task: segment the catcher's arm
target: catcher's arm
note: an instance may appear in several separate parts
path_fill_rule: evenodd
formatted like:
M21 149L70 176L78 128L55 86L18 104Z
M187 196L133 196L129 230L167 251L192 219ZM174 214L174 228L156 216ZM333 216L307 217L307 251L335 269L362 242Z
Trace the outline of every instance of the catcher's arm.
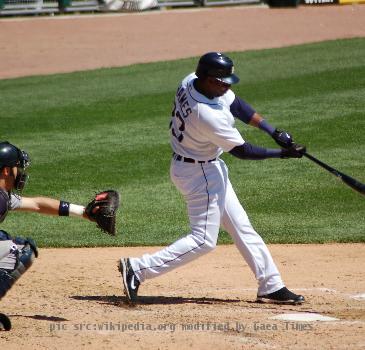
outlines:
M69 216L81 217L97 223L97 226L103 231L112 235L116 235L115 221L116 223L116 213L119 206L119 193L113 190L109 190L98 193L90 203L88 203L86 207L68 202L63 200L59 200L47 197L18 197L14 198L15 203L13 210L36 212L42 214L50 215Z
M50 215L69 216L77 216L81 217L88 218L85 214L85 207L80 205L74 204L68 202L47 197L19 197L20 204L14 208L14 210L36 212L42 214Z

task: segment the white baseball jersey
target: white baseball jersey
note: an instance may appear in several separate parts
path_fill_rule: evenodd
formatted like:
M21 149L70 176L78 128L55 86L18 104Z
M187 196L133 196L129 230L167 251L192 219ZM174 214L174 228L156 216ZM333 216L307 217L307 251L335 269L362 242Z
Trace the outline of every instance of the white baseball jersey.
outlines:
M7 269L11 270L14 269L16 262L16 255L13 253L17 251L17 245L15 245L13 241L9 239L10 240L0 240L0 269ZM0 193L0 223L4 220L9 210L14 210L20 207L21 203L21 197L15 194L11 193L9 200L8 194L3 190L0 190L3 193Z
M228 90L223 96L212 99L210 99L201 94L194 88L193 81L197 78L194 72L183 80L176 93L172 115L171 126L171 145L174 152L179 155L197 160L208 160L216 158L225 151L227 152L236 146L243 145L244 141L238 130L234 126L235 120L230 111L230 106L235 99L235 95L232 90Z
M14 210L20 207L21 205L21 197L15 194L11 193L9 199L9 193L2 189L0 189L0 223L5 220L5 218L8 212L8 210Z

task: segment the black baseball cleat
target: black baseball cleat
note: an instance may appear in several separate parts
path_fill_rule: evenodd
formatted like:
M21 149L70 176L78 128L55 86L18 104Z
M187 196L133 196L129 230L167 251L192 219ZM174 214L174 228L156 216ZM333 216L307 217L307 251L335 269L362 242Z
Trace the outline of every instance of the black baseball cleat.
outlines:
M305 300L305 299L302 295L298 295L292 292L285 287L283 287L277 291L266 295L261 296L257 296L256 302L263 303L289 304L302 304Z
M0 330L9 331L11 328L11 322L9 318L4 314L0 313Z
M137 301L137 296L138 290L140 283L131 266L129 258L123 259L125 258L121 258L119 262L119 264L118 268L122 275L123 284L124 288L124 292L128 300L133 303Z

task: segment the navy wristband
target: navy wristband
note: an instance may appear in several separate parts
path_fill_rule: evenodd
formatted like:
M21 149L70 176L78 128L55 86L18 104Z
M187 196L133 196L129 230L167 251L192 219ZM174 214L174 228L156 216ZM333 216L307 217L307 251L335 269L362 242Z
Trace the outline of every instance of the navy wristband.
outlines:
M262 130L266 132L270 135L273 135L274 131L275 133L276 128L271 125L264 119L263 120L262 119L258 125L258 127Z
M63 201L61 199L59 206L59 216L69 216L69 212L70 204L69 202Z

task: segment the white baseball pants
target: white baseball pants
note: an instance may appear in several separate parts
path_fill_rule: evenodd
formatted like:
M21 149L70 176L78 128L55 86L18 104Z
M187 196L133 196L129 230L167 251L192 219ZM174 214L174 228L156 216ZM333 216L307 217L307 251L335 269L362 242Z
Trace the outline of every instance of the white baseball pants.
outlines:
M0 260L7 256L11 251L12 248L14 244L12 241L13 240L7 240L5 241L0 241Z
M16 256L14 253L17 249L17 245L11 240L7 240L5 241L0 241L0 268L4 269L8 269L10 270L14 269L16 262Z
M228 170L223 160L219 159L217 161L202 163L187 163L182 161L172 160L170 171L171 178L173 182L185 198L187 206L191 229L190 233L167 247L153 254L146 254L139 258L130 258L131 265L138 279L142 282L147 279L155 277L184 265L193 260L214 249L217 242L220 227L226 230L231 236L241 254L253 272L258 282L258 295L268 294L278 290L284 286L279 272L265 243L253 228L231 185L228 175Z

